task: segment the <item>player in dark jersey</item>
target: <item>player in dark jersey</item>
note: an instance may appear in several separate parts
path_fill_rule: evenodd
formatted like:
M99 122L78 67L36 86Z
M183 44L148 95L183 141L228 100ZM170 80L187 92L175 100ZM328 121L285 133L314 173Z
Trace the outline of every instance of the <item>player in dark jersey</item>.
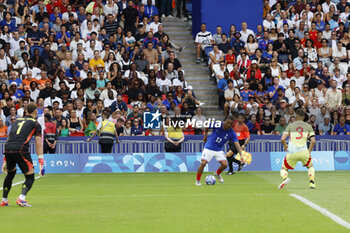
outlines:
M14 122L7 141L5 144L5 153L4 164L2 170L7 173L3 186L3 197L0 206L7 206L9 205L7 197L12 186L12 182L16 174L16 164L18 165L25 177L25 181L22 187L22 191L16 202L17 205L21 207L31 207L25 199L34 182L34 168L29 149L29 142L33 135L35 136L36 152L38 156L40 167L40 174L44 176L44 170L43 166L44 162L43 155L43 150L40 124L36 121L37 115L37 107L35 103L31 103L26 106L25 117L19 118Z
M213 131L208 140L207 139L207 134L209 129L205 129L205 134L203 140L205 144L202 154L202 158L201 163L197 171L197 176L195 185L199 186L201 185L200 181L204 168L209 161L214 157L220 163L220 167L218 169L214 174L218 179L221 184L225 181L220 174L225 170L227 166L227 162L225 154L223 148L226 142L230 140L234 142L237 148L239 153L241 154L241 150L238 141L237 136L235 132L232 128L234 123L234 118L230 115L225 121L218 126L213 126ZM243 157L241 156L243 163Z

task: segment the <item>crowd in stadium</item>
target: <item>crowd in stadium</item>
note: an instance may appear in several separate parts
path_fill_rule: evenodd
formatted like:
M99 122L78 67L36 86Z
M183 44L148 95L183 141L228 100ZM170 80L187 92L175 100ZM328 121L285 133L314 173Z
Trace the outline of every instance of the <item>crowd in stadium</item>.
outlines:
M234 24L224 34L224 28L217 26L216 32L207 32L205 22L201 26L201 30L197 35L195 41L197 45L197 63L203 62L206 58L212 74L212 78L217 84L219 103L219 109L223 110L225 115L243 113L251 134L282 134L289 123L295 121L295 109L302 108L307 114L307 120L313 127L316 134L325 135L341 135L350 134L350 74L348 68L348 64L350 56L350 36L349 32L350 12L350 3L346 0L318 0L306 1L302 0L292 1L281 0L275 1L264 0L263 21L257 28L250 28L245 21L240 23L241 30L237 30Z
M170 0L163 1L147 0L137 1L119 0L96 1L40 0L30 1L22 0L14 1L0 2L0 97L1 101L0 118L0 137L7 137L13 121L24 115L24 107L30 102L37 102L40 122L53 122L58 130L58 134L52 136L54 141L55 136L90 136L101 120L103 111L109 111L111 121L117 125L118 134L123 136L144 135L160 135L160 131L143 130L142 112L160 110L163 117L167 115L182 114L191 118L197 111L197 117L202 118L200 110L195 111L200 104L196 99L191 86L187 85L181 63L177 57L177 53L181 52L183 48L173 43L165 32L160 18L173 17L185 18L184 1L178 1L174 10Z

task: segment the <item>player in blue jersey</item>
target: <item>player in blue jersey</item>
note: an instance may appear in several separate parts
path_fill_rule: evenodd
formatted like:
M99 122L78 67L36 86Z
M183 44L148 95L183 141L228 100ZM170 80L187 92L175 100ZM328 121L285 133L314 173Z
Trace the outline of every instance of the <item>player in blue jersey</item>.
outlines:
M235 132L232 128L234 123L234 119L233 116L229 116L226 120L217 127L212 127L213 131L207 141L207 136L209 128L205 130L205 134L203 140L205 144L202 154L202 158L200 166L198 167L196 183L197 187L201 185L200 181L204 168L209 161L214 157L221 164L217 171L213 173L218 179L220 183L223 183L224 181L220 174L227 168L227 160L223 148L226 142L230 140L233 141L240 155L241 155L241 148L238 142L237 136ZM243 164L245 162L242 160Z

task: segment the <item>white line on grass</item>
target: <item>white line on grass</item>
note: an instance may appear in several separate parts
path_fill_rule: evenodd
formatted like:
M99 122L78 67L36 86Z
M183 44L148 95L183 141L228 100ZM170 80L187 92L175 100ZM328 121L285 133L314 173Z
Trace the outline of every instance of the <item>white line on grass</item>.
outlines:
M338 216L321 207L314 203L308 200L307 199L296 194L289 194L293 197L297 199L307 205L316 210L327 217L331 219L335 222L347 228L348 229L350 229L350 223L348 222L347 222Z
M23 181L22 181L12 184L12 187L17 185L22 184L26 181L25 180ZM42 176L38 176L36 177L34 178L37 179L38 179ZM1 187L0 190L3 190L3 187Z

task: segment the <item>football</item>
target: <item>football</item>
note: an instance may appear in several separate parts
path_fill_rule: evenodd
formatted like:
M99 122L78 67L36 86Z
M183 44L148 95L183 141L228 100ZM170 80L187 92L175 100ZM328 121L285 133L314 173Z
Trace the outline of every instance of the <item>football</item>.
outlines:
M216 178L212 175L208 175L205 179L206 184L209 185L215 185L216 181Z

